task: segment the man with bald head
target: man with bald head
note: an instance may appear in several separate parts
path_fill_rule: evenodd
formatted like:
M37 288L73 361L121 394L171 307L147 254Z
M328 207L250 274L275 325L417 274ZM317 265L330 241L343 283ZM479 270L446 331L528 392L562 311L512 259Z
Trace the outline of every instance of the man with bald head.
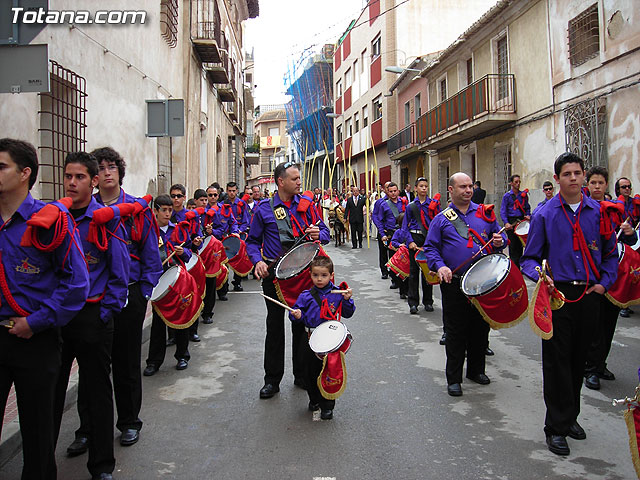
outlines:
M467 361L467 378L482 385L490 384L490 380L485 373L485 353L488 343L489 326L483 319L479 312L468 300L462 292L460 286L461 278L473 263L469 260L479 251L481 245L491 240L491 245L484 251L488 253L502 250L507 243L506 237L499 233L500 228L493 212L484 212L484 207L472 202L473 186L472 179L461 171L451 176L448 188L451 198L451 204L431 221L424 248L430 270L438 272L442 297L443 315L446 320L446 373L449 396L461 396L462 372L466 353ZM452 273L460 265L460 269Z

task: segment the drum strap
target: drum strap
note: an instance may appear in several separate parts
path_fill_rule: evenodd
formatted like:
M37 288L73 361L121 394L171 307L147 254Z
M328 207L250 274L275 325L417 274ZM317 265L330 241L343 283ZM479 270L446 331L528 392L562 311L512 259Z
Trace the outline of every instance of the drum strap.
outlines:
M425 223L424 218L423 212L421 206L418 202L411 202L408 207L413 217L418 223L423 236L426 236L427 232L427 228Z
M280 241L281 245L287 250L295 241L290 217L284 206L280 206L276 209L274 206L274 200L272 196L269 201L270 207L274 215L278 229Z
M317 303L320 308L320 318L326 321L331 320L340 321L341 318L342 302L341 300L335 312L332 312L329 306L328 302L326 298L321 299L317 290L314 286L309 291L311 295Z
M386 202L393 214L395 219L397 219L400 214L396 204L389 199L387 199Z

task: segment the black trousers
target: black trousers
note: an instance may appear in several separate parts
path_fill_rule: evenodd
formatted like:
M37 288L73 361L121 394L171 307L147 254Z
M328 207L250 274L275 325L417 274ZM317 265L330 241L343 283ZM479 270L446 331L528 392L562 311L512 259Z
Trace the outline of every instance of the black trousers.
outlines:
M292 339L292 352L293 374L296 380L304 381L303 354L300 347L302 341L307 339L307 335L303 324L299 322L291 322L285 316L285 309L265 299L267 310L265 348L264 356L265 384L279 385L284 375L285 341L285 323L291 323ZM270 276L262 281L263 293L268 296L277 299L276 289Z
M379 258L379 262L380 270L382 275L388 275L388 268L385 266L391 256L390 252L388 248L382 241L382 236L379 232L378 237Z
M149 344L149 350L148 357L146 361L146 365L153 365L159 368L164 361L166 350L167 326L154 310L152 321ZM190 354L188 349L189 337L189 333L188 329L170 329L173 330L176 342L176 350L174 357L178 360L183 359L190 360Z
M425 276L423 275L420 267L415 260L415 251L410 250L410 275L408 279L408 302L409 306L418 306L420 302L419 284L422 286L422 301L423 305L433 305L433 287L426 280Z
M462 374L466 353L467 361L467 377L485 373L485 351L488 344L489 325L482 318L479 312L460 290L460 278L455 276L450 284L441 283L442 303L446 318L446 330L447 336L446 347L446 376L448 385L462 382Z
M550 340L542 340L542 356L544 401L547 409L544 429L546 434L567 436L570 426L578 419L580 411L580 399L586 356L592 337L592 333L597 326L601 300L600 294L593 293L585 296L577 303L565 303L561 309L552 312L553 336ZM586 287L556 282L556 287L569 299L577 299Z
M508 238L510 242L509 247L509 256L519 268L520 266L520 259L523 253L523 247L522 243L520 239L515 233L513 228L506 231ZM508 220L511 225L514 225L523 218L516 217L508 217Z
M305 336L300 338L302 343L299 348L302 352L304 368L304 377L308 395L310 402L319 405L322 410L333 410L335 406L335 400L329 400L324 398L321 394L317 384L317 380L322 370L323 361L319 359L311 349L308 340L308 336L305 330Z
M606 366L606 361L611 349L612 342L616 327L619 314L621 309L612 303L603 295L600 304L600 314L598 320L598 325L594 330L592 339L587 354L585 369L585 373L604 373Z
M68 383L73 360L77 359L79 370L78 393L84 397L89 421L89 451L87 467L93 477L102 473L112 473L115 466L113 439L113 390L110 377L111 369L111 356L114 332L114 319L109 320L106 324L100 319L100 303L87 303L79 313L65 326L61 329L63 342L62 349L62 365L56 388L54 407L55 435L56 441L59 435Z
M60 337L59 329L50 329L34 335L29 339L22 339L8 333L8 329L0 326L0 417L4 418L5 409L11 385L15 386L19 415L23 459L22 480L55 480L57 475L55 456L54 395L56 382L59 375L61 362ZM0 422L0 434L2 429Z
M204 301L204 306L202 312L202 318L213 315L213 311L216 303L216 277L206 277L206 289Z
M355 223L351 223L350 221L351 239L353 248L362 247L363 233L363 222Z

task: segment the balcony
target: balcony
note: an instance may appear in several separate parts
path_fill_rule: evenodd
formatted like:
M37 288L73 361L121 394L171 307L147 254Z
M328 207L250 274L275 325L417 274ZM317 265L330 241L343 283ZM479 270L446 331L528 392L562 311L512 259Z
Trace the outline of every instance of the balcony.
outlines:
M513 74L489 74L468 86L419 117L415 124L415 142L423 149L440 149L515 121L516 117L516 101L515 78Z
M417 151L417 146L415 136L415 123L413 123L393 135L388 139L387 146L390 157L395 157L394 160L399 159L416 151Z
M237 98L237 95L235 87L232 83L228 83L223 85L219 85L217 89L220 100L224 102L235 102Z
M195 50L203 63L217 63L221 62L222 35L221 26L221 19L216 0L191 0L191 40Z

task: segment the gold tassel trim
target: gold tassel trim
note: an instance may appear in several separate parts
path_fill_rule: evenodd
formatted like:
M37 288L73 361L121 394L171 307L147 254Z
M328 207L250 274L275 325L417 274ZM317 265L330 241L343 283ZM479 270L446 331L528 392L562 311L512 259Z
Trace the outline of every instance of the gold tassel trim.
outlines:
M496 330L499 329L512 327L516 325L522 321L527 315L526 309L517 319L507 323L497 322L490 318L488 314L484 310L480 304L477 299L472 297L470 299L472 303L476 308L479 312L484 320L489 324L491 328Z
M639 447L637 441L636 428L633 415L634 409L629 409L624 412L624 417L626 425L628 430L629 438L629 444L632 460L638 479L640 479L640 462Z
M342 384L340 388L337 392L333 393L326 392L323 388L321 380L322 373L318 376L317 381L317 385L323 398L330 400L335 400L343 394L346 387L347 379L347 372L346 367L345 356L344 352L340 351L340 358L342 366L343 372L343 380ZM326 365L328 355L323 358L323 372Z
M169 328L178 329L185 329L190 327L196 320L199 316L204 306L204 301L203 303L202 298L200 305L197 311L193 317L185 324L177 325L168 321L162 313L157 309L155 305L152 306L155 312L163 321Z
M553 324L550 332L545 332L535 323L534 312L535 306L535 302L530 302L528 309L528 313L529 323L531 328L533 332L544 340L548 340L552 338L553 334ZM544 283L540 279L537 283L534 291L531 298L534 299L537 297L540 287Z

